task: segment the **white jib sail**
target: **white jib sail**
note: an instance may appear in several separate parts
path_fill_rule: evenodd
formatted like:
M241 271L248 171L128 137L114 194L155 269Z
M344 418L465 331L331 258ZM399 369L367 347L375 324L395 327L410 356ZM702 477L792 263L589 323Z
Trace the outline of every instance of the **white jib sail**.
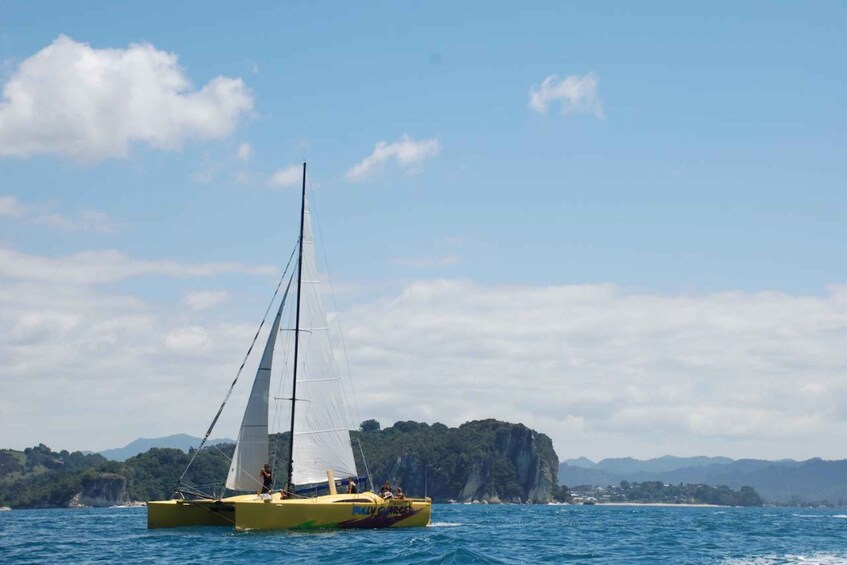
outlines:
M327 481L326 471L331 469L337 478L356 476L356 469L351 445L341 380L333 356L326 317L322 303L320 284L316 264L309 208L305 212L301 285L300 344L294 429L293 484L300 485Z
M268 417L269 387L273 355L285 298L284 296L272 326L267 342L253 385L240 430L225 487L232 490L249 491L256 491L261 488L262 482L260 470L269 460Z

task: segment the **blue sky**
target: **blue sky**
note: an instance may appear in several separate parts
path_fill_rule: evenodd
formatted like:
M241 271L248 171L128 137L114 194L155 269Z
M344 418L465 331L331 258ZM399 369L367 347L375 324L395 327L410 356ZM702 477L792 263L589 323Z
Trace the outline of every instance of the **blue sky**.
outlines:
M840 2L792 3L533 3L529 8L487 3L289 3L251 8L216 2L157 4L0 2L0 58L4 96L0 103L0 225L8 348L0 384L13 393L0 403L0 444L19 447L40 441L68 448L111 448L143 435L201 431L215 401L171 421L126 415L107 435L98 432L123 394L148 402L163 400L142 387L153 373L183 391L209 386L196 404L220 397L244 344L226 333L255 324L296 236L297 189L273 183L273 174L306 160L342 322L351 328L351 373L363 390L358 401L363 417L460 422L464 416L521 419L552 436L561 457L704 453L737 456L845 456L832 446L847 414L845 283L847 75L844 70L846 9ZM124 116L126 94L113 73L94 85L60 74L83 51L102 61L133 44L147 44L144 57L175 55L169 71L191 81L171 98L183 101L222 76L232 88L191 118L158 119L156 100L135 100L150 116L124 131L103 116ZM401 411L371 394L382 378L423 395L459 380L467 378L462 408L441 406L436 396ZM53 410L50 400L23 394L54 386L59 390L99 387L101 396L68 413L75 427L63 433L37 415ZM102 357L103 373L86 385L56 349L85 334L82 346ZM23 106L9 89L19 83L70 120L20 119ZM456 320L503 329L498 355L528 340L513 356L487 368L488 338ZM440 363L433 356L427 332L440 333L458 349ZM575 84L580 92L551 89L545 110L530 102L549 76L551 85ZM388 356L368 357L369 347L391 341L376 329L403 336ZM205 359L167 349L181 338L208 348ZM583 321L571 330L527 312L550 313ZM21 402L31 406L28 425L11 426ZM134 93L158 78L127 73ZM36 65L38 55L52 45L60 63ZM145 343L139 358L126 355L127 338ZM521 353L550 340L528 364ZM416 320L440 315L435 326L417 328ZM57 303L46 314L38 299L46 294ZM768 430L772 417L787 422L783 431ZM39 80L22 81L29 61ZM91 329L115 319L109 335ZM118 309L74 309L90 302ZM526 396L504 401L514 385ZM22 148L30 135L42 149ZM807 402L788 401L807 389ZM102 386L113 370L119 383Z

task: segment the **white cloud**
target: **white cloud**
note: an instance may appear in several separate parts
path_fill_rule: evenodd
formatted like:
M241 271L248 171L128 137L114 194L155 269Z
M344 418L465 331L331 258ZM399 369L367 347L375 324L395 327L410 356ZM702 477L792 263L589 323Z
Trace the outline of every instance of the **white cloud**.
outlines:
M843 457L840 451L847 428L847 286L833 286L823 297L775 292L731 292L673 295L627 291L613 285L493 286L462 280L429 280L409 283L401 293L361 303L330 318L333 328L340 317L361 419L374 417L385 423L411 419L455 425L469 419L494 417L527 424L553 437L559 457L723 454L735 457ZM54 448L103 448L121 445L137 437L204 430L255 331L254 324L198 323L187 299L185 309L154 305L107 288L66 284L66 278L4 279L0 273L0 445L17 448L43 441ZM248 369L218 428L222 436L236 431L252 374ZM159 407L156 411L125 411L126 400Z
M393 263L400 265L416 268L424 268L443 267L455 265L461 263L461 258L451 252L441 257L402 258L393 260Z
M183 301L186 306L190 309L196 311L206 310L219 305L226 301L229 297L228 291L194 291L186 294Z
M256 328L234 324L182 325L182 313L169 306L161 308L129 296L83 286L69 286L56 282L15 282L0 279L0 428L0 445L22 447L44 441L56 449L101 449L124 444L140 435L166 435L184 430L201 434L226 389L225 381L230 381ZM218 429L233 433L241 416L236 410L227 410ZM157 410L126 410L128 404L157 406ZM246 389L238 389L232 403L238 403ZM244 381L249 384L251 375L246 371Z
M583 76L570 75L561 80L556 74L547 77L537 89L534 85L529 91L529 107L539 113L546 113L550 104L555 101L560 102L563 115L574 113L590 113L600 119L605 118L601 101L597 94L597 76L591 72Z
M270 181L271 185L282 188L284 188L300 186L302 182L302 167L298 165L293 165L277 171L273 174Z
M376 144L373 152L346 172L346 178L350 181L362 181L381 169L389 162L393 160L402 168L408 169L413 166L419 165L424 161L437 155L441 149L441 143L436 139L432 139L416 141L412 139L407 135L403 135L400 139L392 143L381 141Z
M185 308L174 307L169 300L158 305L93 284L149 274L188 278L221 272L254 272L258 270L232 264L181 265L173 262L135 261L115 252L83 254L60 258L37 257L3 250L0 254L0 390L0 446L22 446L39 443L41 436L56 447L100 449L125 443L143 434L166 435L177 430L198 430L209 422L210 407L219 403L225 387L209 386L213 383L229 381L255 330L253 319L248 326L235 323L197 323L195 309L226 299L226 292L186 293ZM162 420L159 411L128 414L125 409L127 399L162 406L189 397L194 400ZM222 419L235 428L241 415L231 412ZM110 426L108 422L120 421L122 426ZM185 325L186 317L196 323Z
M132 142L142 142L159 149L178 149L185 141L219 139L230 135L241 118L253 108L253 97L241 80L218 76L199 89L194 89L174 54L158 50L149 44L132 44L125 49L97 49L61 34L53 43L22 62L5 85L0 103L0 155L22 157L40 154L61 154L88 161L126 156Z
M204 328L197 326L192 326L185 328L178 328L164 335L164 342L166 347L174 352L185 353L195 355L199 352L208 352L210 344L210 338L209 333Z
M112 222L104 212L96 210L82 209L64 215L51 211L57 206L52 203L24 203L11 196L1 196L0 201L0 216L12 218L32 224L45 226L63 231L90 231L104 233L113 233L115 228Z
M141 276L161 276L182 278L210 276L228 273L240 273L265 275L275 273L275 268L250 266L237 263L207 263L187 264L165 260L152 261L134 259L114 250L96 251L88 251L60 257L51 257L25 254L12 249L0 248L0 278L43 282L56 281L66 284L85 285L104 284Z
M847 287L833 287L827 297L798 296L775 292L732 292L701 295L666 295L628 292L611 285L535 287L482 286L467 281L439 280L409 284L400 296L358 306L343 315L348 356L355 376L360 411L388 423L408 419L436 419L448 424L489 417L523 422L552 436L560 456L657 456L665 453L779 457L838 456L839 439L847 430L847 347ZM387 382L415 403L401 407L384 402L376 392Z
M240 161L245 162L250 160L252 156L252 148L250 144L245 142L241 142L238 146L236 154L236 158Z

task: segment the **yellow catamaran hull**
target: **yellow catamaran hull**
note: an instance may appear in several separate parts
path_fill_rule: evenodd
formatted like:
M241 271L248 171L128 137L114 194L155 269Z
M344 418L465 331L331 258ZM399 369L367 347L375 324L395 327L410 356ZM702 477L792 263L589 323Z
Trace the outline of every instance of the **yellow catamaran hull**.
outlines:
M270 498L253 495L246 495L231 497L220 500L182 500L152 501L148 503L148 528L163 528L193 526L229 526L239 530L343 528L423 527L429 525L431 514L431 499L385 499L371 492L357 494L333 494L311 498L281 499L277 492Z

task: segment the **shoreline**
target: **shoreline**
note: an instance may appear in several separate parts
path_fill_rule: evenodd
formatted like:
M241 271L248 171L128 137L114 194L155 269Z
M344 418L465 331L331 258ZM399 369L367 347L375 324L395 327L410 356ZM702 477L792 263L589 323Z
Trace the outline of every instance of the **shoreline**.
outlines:
M595 506L642 506L665 507L692 507L715 508L729 508L729 506L703 503L667 503L657 502L653 503L641 502L596 502Z

